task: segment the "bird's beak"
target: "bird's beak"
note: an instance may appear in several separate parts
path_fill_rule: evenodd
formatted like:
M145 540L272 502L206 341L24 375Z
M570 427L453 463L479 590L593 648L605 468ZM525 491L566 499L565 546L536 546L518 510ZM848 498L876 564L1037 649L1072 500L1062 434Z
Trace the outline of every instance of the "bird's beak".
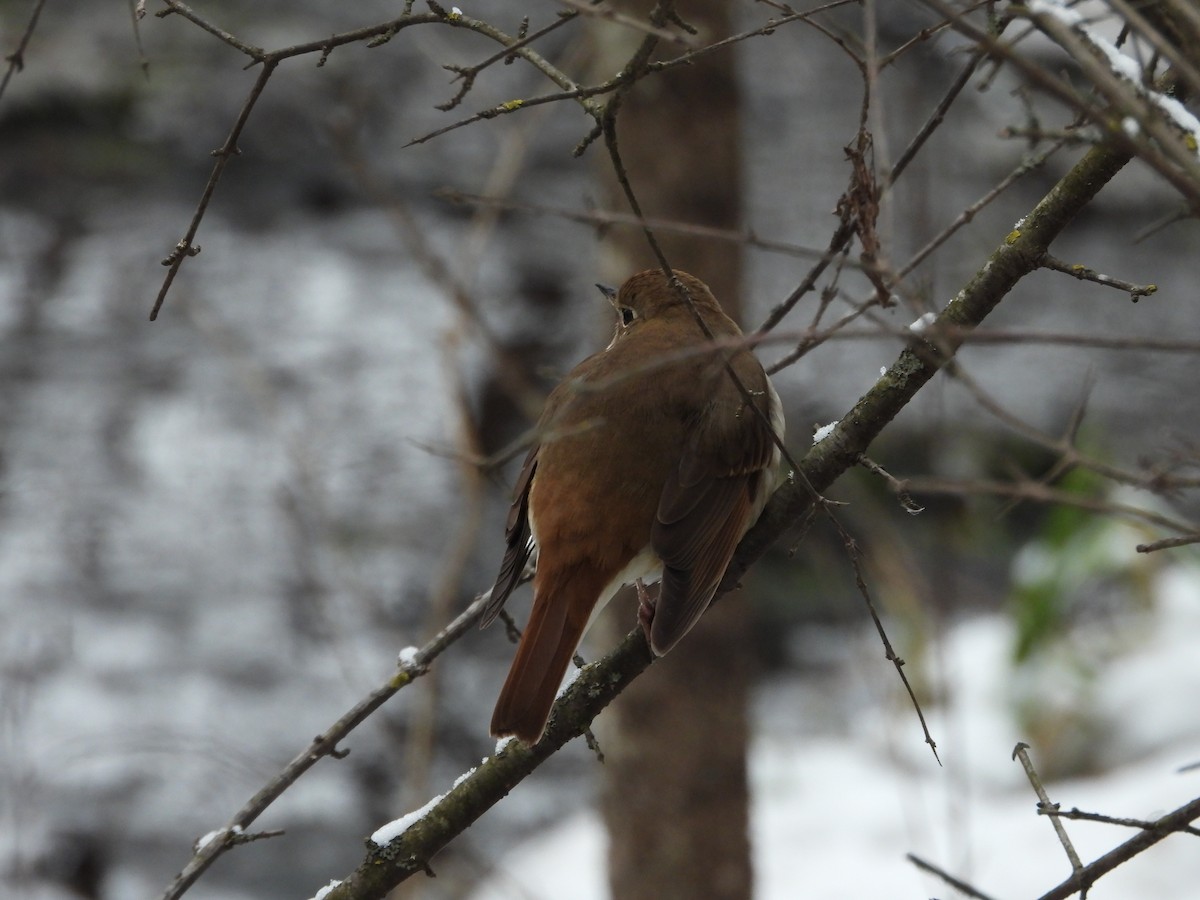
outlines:
M610 303L614 301L618 292L616 288L600 283L596 283L596 286L602 294Z

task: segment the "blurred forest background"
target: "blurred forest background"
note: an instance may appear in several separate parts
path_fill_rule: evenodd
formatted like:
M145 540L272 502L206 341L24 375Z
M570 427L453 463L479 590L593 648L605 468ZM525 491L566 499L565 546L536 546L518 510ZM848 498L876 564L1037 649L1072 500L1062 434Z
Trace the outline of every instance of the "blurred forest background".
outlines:
M388 677L400 648L420 644L490 584L499 562L512 468L477 468L525 432L554 378L607 340L610 313L591 285L631 274L590 212L626 212L597 180L604 148L571 155L593 123L571 102L532 106L410 147L407 142L480 109L554 89L524 62L488 68L458 110L436 110L458 90L445 66L474 64L497 49L477 35L441 26L407 30L375 49L359 44L283 62L256 106L161 315L148 321L167 255L185 231L220 147L258 74L239 53L178 15L132 23L126 4L48 2L0 102L0 887L8 897L134 898L157 895L186 861L193 841L216 827L348 707ZM864 552L871 588L930 718L948 769L938 770L866 617L839 535L819 523L763 560L728 603L752 625L753 741L776 741L783 770L806 743L864 747L864 766L1001 786L1035 802L1010 750L1028 740L1047 778L1093 777L1153 756L1183 765L1200 757L1200 672L1147 666L1140 682L1104 679L1120 658L1199 622L1200 577L1190 548L1138 556L1133 546L1169 535L1151 520L1106 514L1115 503L1194 521L1195 496L1156 497L1075 467L980 402L980 391L1025 423L1127 471L1197 474L1197 229L1193 219L1155 228L1184 207L1178 191L1135 160L1055 243L1055 255L1158 290L1144 299L1046 270L1027 277L987 323L998 338L965 346L958 358L971 383L937 376L872 448L871 457L897 476L927 480L914 517L875 474L853 470L828 493ZM351 755L317 765L258 823L287 833L228 853L191 894L202 898L303 897L358 864L364 835L439 792L494 749L485 727L512 648L499 628L469 634L440 660L435 673L379 710L347 743ZM730 48L739 88L743 247L740 318L753 328L797 286L830 239L862 107L862 79L844 51L820 30L795 22ZM1083 151L1070 143L1012 185L907 278L897 306L877 310L773 377L788 413L788 447L803 456L816 425L839 419L895 359L913 319L941 308ZM904 261L1034 153L1073 116L1029 89L1016 69L983 67L888 197L877 225L889 260ZM594 802L601 773L593 755L575 741L439 856L422 897L466 897L518 843ZM963 67L969 42L946 29L917 41L886 71L871 124L877 158L895 159ZM255 46L277 48L396 17L399 3L259 0L195 3L200 13ZM862 41L867 9L878 45L891 52L940 19L922 3L867 3L829 12L825 27ZM985 664L1002 714L984 740L945 710ZM625 26L582 19L536 45L562 69L585 71L596 32ZM535 29L576 5L532 0L465 10L515 34L526 13ZM949 661L942 641L955 627L994 622L993 652ZM1044 477L1083 505L1046 505L984 489L998 481L1027 486ZM0 0L0 53L17 48L34 3ZM785 357L819 303L812 295L784 339L759 348L765 362ZM757 28L778 9L731 2L733 31ZM830 321L872 288L847 267ZM1021 51L1052 69L1066 67L1054 45L1034 33ZM1169 574L1179 618L1161 628L1161 584ZM689 170L689 157L663 154L663 174ZM452 201L451 193L502 198L509 206ZM979 771L962 762L966 746L992 760ZM961 811L946 800L944 828L953 832ZM1113 39L1121 24L1109 15L1096 26ZM850 814L872 817L845 787Z

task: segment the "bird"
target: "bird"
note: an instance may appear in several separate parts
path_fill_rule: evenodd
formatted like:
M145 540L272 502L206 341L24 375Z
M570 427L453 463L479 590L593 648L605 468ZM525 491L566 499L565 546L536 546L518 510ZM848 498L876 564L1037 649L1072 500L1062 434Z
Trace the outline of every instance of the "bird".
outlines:
M535 431L537 437L518 476L506 525L506 552L480 622L484 628L493 621L520 580L531 554L535 558L532 611L495 707L490 729L494 737L514 736L526 745L540 741L569 663L593 618L622 586L636 583L642 602L638 615L653 654L663 656L693 627L712 600L739 541L756 520L779 482L784 420L778 395L738 329L703 282L684 271L651 269L630 276L618 289L596 285L616 310L614 336L606 348L579 363L550 393ZM662 579L656 603L650 605L642 584Z

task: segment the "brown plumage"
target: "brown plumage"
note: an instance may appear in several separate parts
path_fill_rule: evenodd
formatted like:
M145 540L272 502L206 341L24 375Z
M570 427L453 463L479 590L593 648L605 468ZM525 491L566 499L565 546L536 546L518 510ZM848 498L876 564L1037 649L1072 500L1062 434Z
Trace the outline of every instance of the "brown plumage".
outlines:
M491 623L515 586L532 551L537 555L532 612L495 709L490 729L495 736L513 735L528 744L539 740L571 658L591 619L622 585L662 575L662 588L646 635L655 654L665 654L694 625L712 599L739 540L758 517L775 484L779 455L770 431L784 432L779 401L758 360L746 348L712 348L683 299L659 269L634 274L617 292L605 291L619 314L614 339L606 349L584 360L552 391L538 425L539 443L531 449L517 482L506 530L507 550L482 623ZM702 281L679 271L675 273L716 341L741 335ZM727 361L764 415L751 410L724 368Z

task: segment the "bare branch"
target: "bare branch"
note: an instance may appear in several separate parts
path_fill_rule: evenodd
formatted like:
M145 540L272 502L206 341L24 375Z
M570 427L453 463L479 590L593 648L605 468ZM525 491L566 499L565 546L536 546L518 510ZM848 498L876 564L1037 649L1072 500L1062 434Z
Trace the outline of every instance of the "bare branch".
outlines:
M1041 896L1038 900L1064 900L1093 884L1103 875L1148 849L1172 833L1183 830L1193 821L1200 818L1200 798L1197 798L1152 822L1150 827L1091 863L1069 879Z
M238 141L253 108L275 69L277 61L264 61L262 69L222 147L213 152L216 161L185 235L176 245L171 254L162 261L169 269L156 298L149 317L151 321L156 320L169 290L184 260L198 254L201 249L194 241L201 222L226 166L232 157L239 153Z
M1139 285L1099 273L1081 264L1069 264L1047 253L1042 262L1042 267L1070 275L1076 279L1090 281L1108 287L1116 288L1129 294L1132 302L1136 303L1140 298L1154 294L1157 290L1157 284Z

